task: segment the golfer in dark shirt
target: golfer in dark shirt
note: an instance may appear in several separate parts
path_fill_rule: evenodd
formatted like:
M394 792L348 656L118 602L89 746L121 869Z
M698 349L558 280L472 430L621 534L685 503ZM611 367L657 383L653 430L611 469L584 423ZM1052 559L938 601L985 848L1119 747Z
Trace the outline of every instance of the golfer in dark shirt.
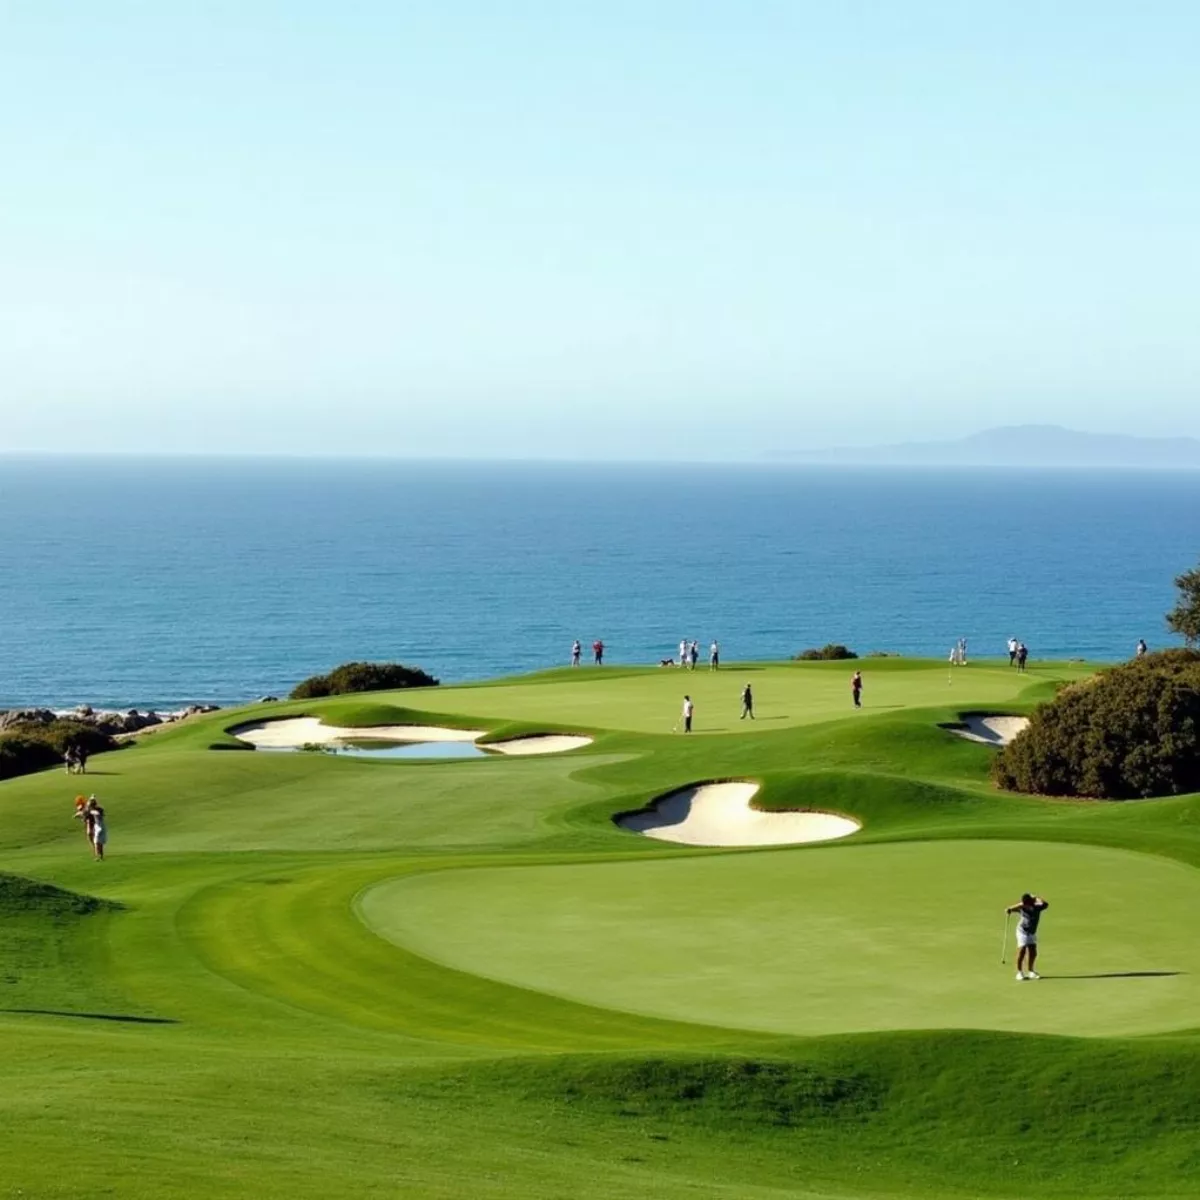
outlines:
M742 705L741 719L748 717L755 720L753 708L753 698L751 686L748 682L744 687L741 697Z
M1020 903L1007 907L1006 914L1020 913L1016 934L1018 950L1016 980L1021 981L1027 979L1035 980L1041 978L1034 970L1038 952L1037 931L1041 916L1048 906L1048 902L1027 892L1022 897ZM1028 973L1023 969L1028 962Z

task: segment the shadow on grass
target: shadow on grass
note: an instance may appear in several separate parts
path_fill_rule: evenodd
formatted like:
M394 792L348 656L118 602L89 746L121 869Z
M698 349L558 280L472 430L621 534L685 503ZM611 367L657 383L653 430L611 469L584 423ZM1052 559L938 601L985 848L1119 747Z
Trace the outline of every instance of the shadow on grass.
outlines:
M1081 980L1131 978L1156 978L1175 977L1185 973L1178 971L1133 971L1131 972L1120 972L1089 974L1061 975L1049 975L1041 977L1041 981L1062 980Z
M51 1016L124 1023L156 1025L171 1025L180 1023L175 1019L118 1014L79 1012L60 1010L29 1008L0 1008L0 1013Z

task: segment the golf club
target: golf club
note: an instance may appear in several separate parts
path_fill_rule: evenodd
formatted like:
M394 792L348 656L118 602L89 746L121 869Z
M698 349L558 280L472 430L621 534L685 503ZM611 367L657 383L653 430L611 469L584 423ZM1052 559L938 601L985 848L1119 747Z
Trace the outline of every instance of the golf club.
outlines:
M1006 963L1007 939L1010 914L1006 911L1004 917L1004 930L1002 943L1001 960L1001 964Z

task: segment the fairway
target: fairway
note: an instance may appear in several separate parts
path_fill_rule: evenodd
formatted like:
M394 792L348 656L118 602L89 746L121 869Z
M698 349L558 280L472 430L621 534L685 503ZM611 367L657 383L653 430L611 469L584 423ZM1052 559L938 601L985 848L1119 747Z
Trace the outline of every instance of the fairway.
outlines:
M745 854L657 862L462 871L413 877L375 887L360 902L365 921L396 943L455 968L593 1004L682 1020L799 1035L894 1029L967 1028L1084 1035L1133 1035L1192 1026L1200 1009L1200 871L1123 851L997 840ZM999 961L1004 900L1018 898L1026 882L1055 899L1042 927L1042 980L1020 985Z
M1060 801L997 792L988 779L995 751L946 730L970 713L1024 714L1091 667L1045 663L1026 676L991 662L954 670L930 660L863 659L866 708L850 706L848 663L756 664L714 672L641 669L563 670L483 684L272 703L196 717L92 759L86 783L52 770L0 782L0 1116L5 1132L2 1182L14 1196L303 1200L351 1197L710 1200L1125 1197L1183 1196L1200 1169L1200 949L1200 796L1124 804ZM823 812L844 820L845 841L764 849L702 849L633 834L616 820L675 795L737 798L749 827L776 828ZM228 731L288 719L304 730L439 727L554 753L434 760L255 751ZM1018 983L1000 959L1003 908L1028 888L1048 897L1038 981ZM106 862L92 862L72 811L81 786L101 796L111 829ZM697 700L697 736L670 735L684 690ZM753 680L759 720L738 720L739 691ZM570 734L571 742L510 741Z

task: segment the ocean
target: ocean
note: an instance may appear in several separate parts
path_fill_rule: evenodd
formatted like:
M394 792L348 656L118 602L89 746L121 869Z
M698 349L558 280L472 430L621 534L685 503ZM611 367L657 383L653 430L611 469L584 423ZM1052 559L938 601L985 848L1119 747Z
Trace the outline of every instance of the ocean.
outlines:
M191 702L232 703L287 693L299 679L353 658L417 664L450 683L567 663L571 641L604 639L609 663L652 663L676 653L680 638L719 639L725 660L781 658L835 640L858 650L942 656L963 636L974 656L1002 654L1009 635L1025 640L1033 657L1120 659L1143 637L1154 647L1169 644L1162 616L1173 602L1173 577L1200 559L1200 473L822 468L793 466L513 464L330 460L4 458L0 460L0 706L176 708Z

